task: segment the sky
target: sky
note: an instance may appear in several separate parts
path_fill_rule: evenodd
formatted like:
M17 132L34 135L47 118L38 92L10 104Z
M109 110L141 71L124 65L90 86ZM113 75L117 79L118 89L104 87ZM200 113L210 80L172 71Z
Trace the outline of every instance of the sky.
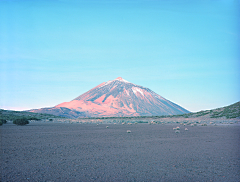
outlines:
M46 107L52 107L63 102L70 101L101 83L121 77L129 82L149 88L158 94L192 112L217 108L229 105L240 101L240 25L240 0L107 0L0 0L0 109L19 110L36 109Z

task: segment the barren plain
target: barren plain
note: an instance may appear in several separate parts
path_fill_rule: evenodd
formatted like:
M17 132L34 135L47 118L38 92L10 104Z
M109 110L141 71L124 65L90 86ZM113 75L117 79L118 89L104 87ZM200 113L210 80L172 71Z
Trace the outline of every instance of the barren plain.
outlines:
M1 139L1 181L113 181L218 181L240 181L240 176L239 172L240 166L240 127L238 123L201 126L202 125L192 126L175 123L165 124L148 124L144 123L138 124L93 124L41 122L32 122L28 125L24 126L17 126L10 123L5 124L0 127ZM172 128L179 127L181 133L176 133Z

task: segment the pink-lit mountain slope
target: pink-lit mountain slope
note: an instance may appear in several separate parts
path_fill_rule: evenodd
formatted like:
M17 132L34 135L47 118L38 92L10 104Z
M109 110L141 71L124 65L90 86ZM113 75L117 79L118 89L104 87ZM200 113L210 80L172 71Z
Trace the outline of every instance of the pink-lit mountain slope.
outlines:
M62 116L74 118L81 117L105 117L109 116L113 117L126 116L146 116L169 115L173 115L180 114L189 113L189 111L170 101L162 97L151 90L147 88L131 83L120 77L112 81L104 82L92 89L69 102L65 102L51 108L46 108L31 110L31 112L35 112L46 113Z

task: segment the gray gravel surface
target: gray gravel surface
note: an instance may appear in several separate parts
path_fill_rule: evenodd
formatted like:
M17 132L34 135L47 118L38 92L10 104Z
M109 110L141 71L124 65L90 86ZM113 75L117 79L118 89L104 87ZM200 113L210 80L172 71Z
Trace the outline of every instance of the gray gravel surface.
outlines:
M240 181L240 126L203 126L187 127L189 131L185 131L186 126L175 125L156 125L140 124L128 125L80 124L52 123L31 123L26 126L17 126L10 123L0 126L1 142L1 181L100 181L214 181L218 182L223 181ZM175 133L173 128L173 127L180 126L180 133ZM126 132L131 129L131 133Z

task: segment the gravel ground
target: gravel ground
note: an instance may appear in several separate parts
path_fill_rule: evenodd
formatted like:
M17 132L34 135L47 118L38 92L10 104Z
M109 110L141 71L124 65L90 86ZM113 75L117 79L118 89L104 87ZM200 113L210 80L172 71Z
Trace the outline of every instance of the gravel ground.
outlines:
M107 181L214 181L218 182L223 181L240 181L240 126L201 126L187 127L189 131L185 131L185 126L177 125L158 125L138 124L128 125L82 124L50 123L42 123L31 123L26 126L18 126L8 123L0 127L1 141L1 181ZM180 133L175 133L173 128L173 127L180 126ZM131 129L131 133L126 132Z

